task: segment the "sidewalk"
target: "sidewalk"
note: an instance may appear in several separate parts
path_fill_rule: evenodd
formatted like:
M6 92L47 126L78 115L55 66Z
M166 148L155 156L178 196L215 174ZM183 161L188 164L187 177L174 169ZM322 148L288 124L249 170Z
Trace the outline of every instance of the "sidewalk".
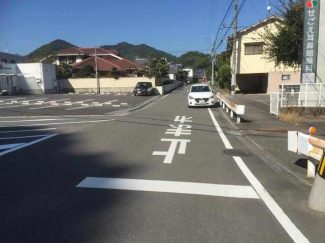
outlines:
M241 130L241 132L245 137L249 139L275 160L283 169L298 176L307 185L311 186L313 182L313 179L307 179L306 177L307 159L303 156L292 153L287 150L287 131L293 130L300 131L307 134L310 127L313 126L317 128L316 136L325 139L325 121L320 119L304 119L300 125L295 125L281 121L280 121L278 117L270 114L269 99L269 95L263 94L259 95L253 94L246 94L244 95L240 94L233 96L224 93L223 96L237 104L245 105L245 115L243 116L244 120L241 124L235 124L236 127Z

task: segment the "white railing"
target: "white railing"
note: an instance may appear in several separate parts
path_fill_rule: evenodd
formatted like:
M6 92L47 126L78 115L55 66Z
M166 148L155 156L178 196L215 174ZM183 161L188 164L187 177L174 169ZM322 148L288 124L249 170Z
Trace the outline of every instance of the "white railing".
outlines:
M325 85L322 83L309 84L305 84L293 85L282 85L280 95L280 107L325 107Z
M288 107L325 107L325 84L321 83L317 83L311 84L305 83L307 84L289 85L280 85L280 93L270 93L270 113L275 115L279 115L279 108Z

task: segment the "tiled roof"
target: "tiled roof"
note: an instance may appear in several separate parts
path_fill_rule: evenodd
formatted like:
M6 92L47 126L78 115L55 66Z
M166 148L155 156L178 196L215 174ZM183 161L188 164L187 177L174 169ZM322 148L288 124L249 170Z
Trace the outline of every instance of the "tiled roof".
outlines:
M102 48L96 48L97 55L106 54L115 54L115 52L117 53L116 49L115 51L114 49L112 53L110 50L106 50ZM95 55L95 48L79 48L79 50L80 50L84 53L90 55Z
M72 54L76 55L77 54L82 55L86 54L79 49L81 48L72 47L70 48L64 49L59 51L55 53L55 55L59 55Z
M121 59L117 59L112 57L110 58L106 58L104 59L124 69L133 68L138 68L141 67L137 64L129 60L124 58L120 60Z
M101 71L109 71L113 69L114 67L118 70L124 70L121 67L102 58L98 57L97 56L97 60L98 70ZM89 65L95 68L96 64L95 63L95 57L90 57L78 63L73 64L72 66L76 68L84 67L85 66Z
M95 55L95 48L80 48L73 47L62 50L61 50L55 53L55 55L77 55L75 54L84 55ZM118 54L117 50L111 49L113 50L106 50L102 48L96 48L96 51L98 55L105 55L112 54L116 55Z

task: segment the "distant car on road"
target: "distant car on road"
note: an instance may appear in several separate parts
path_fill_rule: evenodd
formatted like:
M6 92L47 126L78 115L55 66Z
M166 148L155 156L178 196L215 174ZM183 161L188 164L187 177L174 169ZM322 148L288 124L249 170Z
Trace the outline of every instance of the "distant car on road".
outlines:
M154 95L154 88L153 90L152 83L150 82L138 82L135 87L133 92L134 96L141 95Z
M210 86L206 84L193 84L188 92L188 107L203 106L211 106L211 107L215 105L214 93Z

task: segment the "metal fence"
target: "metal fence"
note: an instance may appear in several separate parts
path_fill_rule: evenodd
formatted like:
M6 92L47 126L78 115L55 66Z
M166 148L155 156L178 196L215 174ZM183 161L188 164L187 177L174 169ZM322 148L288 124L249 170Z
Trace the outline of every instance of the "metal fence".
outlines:
M291 85L280 85L280 93L274 93L270 94L270 113L277 115L279 114L279 107L325 107L325 84L321 83L310 84L306 83L307 84Z

